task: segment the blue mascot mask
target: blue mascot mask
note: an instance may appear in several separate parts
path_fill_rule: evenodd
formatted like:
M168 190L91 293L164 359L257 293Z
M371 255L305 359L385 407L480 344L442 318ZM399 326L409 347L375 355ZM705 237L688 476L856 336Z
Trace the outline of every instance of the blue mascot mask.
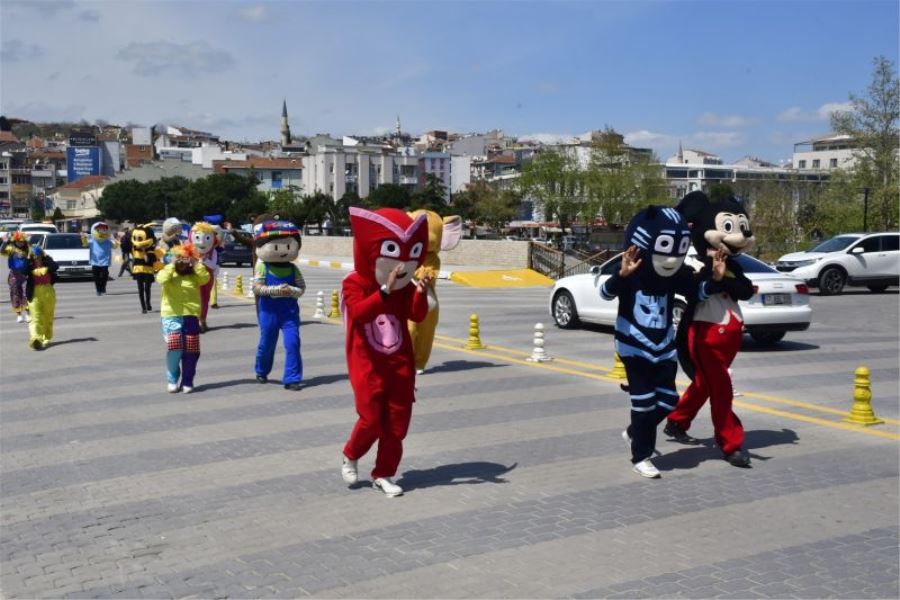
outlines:
M650 205L639 212L626 227L625 238L626 248L634 244L641 249L640 257L644 260L640 270L645 270L649 263L657 276L666 278L675 275L682 266L691 243L690 232L687 224L679 213L671 208Z

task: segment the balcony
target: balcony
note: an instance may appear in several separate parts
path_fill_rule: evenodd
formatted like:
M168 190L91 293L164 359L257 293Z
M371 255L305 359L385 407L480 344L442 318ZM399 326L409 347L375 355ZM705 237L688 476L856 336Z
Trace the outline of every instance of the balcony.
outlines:
M398 183L401 185L418 185L418 179L416 176L400 175Z

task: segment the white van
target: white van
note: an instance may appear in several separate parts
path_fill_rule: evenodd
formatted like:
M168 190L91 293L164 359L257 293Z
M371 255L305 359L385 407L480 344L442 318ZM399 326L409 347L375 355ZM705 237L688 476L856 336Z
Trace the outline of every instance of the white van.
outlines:
M40 234L59 233L58 228L52 223L23 223L19 225L18 230L30 234Z

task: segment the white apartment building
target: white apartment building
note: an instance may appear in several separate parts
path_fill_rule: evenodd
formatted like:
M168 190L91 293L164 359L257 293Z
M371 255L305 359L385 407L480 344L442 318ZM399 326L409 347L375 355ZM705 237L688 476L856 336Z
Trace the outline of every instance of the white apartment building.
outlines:
M822 170L847 169L852 167L856 159L854 154L855 150L852 138L847 135L833 135L823 136L794 144L792 163L793 168L799 170Z

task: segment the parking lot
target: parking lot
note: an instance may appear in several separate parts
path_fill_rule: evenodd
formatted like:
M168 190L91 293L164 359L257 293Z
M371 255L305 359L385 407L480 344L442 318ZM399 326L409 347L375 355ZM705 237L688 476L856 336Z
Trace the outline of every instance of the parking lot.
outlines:
M601 328L562 332L551 325L545 289L474 289L440 281L441 323L430 370L418 380L418 398L399 478L408 494L390 501L363 484L349 490L339 478L340 450L354 419L340 324L312 322L316 292L339 288L342 271L308 267L301 328L306 386L300 393L254 382L252 367L257 335L253 302L223 294L203 339L196 391L190 396L165 394L164 350L157 313L141 315L134 283L128 278L111 282L108 296L97 298L90 282L59 283L55 342L43 353L27 350L25 326L16 324L4 297L0 326L2 526L0 583L5 597L742 597L897 597L898 589L898 294L850 290L840 297L813 297L813 325L770 350L747 339L734 365L738 402L755 468L738 470L719 459L705 411L693 431L705 444L691 447L659 442L661 481L646 481L632 473L620 432L628 416L628 400L612 377L612 334ZM872 371L873 409L889 423L865 430L840 421L852 402L854 369L862 364ZM526 362L536 322L546 324L546 351L556 360L538 365ZM479 314L485 350L464 350L471 312ZM249 269L228 269L230 275L249 276ZM371 455L361 462L361 475L369 469ZM281 372L279 351L272 379Z

